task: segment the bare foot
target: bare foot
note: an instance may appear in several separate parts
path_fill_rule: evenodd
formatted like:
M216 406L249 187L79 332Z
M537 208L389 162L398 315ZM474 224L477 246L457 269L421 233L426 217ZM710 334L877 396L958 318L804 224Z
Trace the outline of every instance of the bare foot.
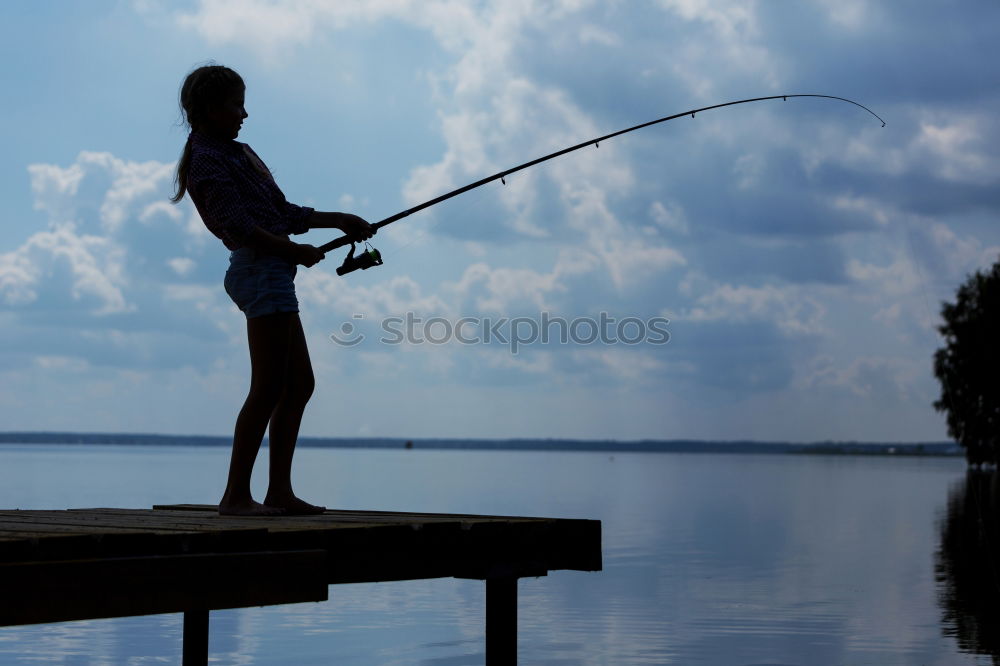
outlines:
M298 498L293 495L286 497L273 497L269 495L265 498L264 506L275 508L282 511L284 515L316 515L324 513L326 508L322 506L313 505Z
M245 516L273 516L286 515L286 511L279 507L265 505L257 502L252 500L241 502L221 502L218 506L218 515Z

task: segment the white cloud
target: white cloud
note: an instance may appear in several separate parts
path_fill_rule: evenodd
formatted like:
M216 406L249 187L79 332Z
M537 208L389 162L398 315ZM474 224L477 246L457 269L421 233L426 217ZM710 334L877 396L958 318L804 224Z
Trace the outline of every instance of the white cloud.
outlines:
M856 292L859 298L876 302L909 299L908 309L917 308L921 314L913 316L927 328L935 326L936 315L927 317L927 299L936 298L942 288L950 292L971 273L988 267L1000 258L1000 245L985 245L982 240L971 235L961 235L946 224L915 216L899 216L896 220L900 226L899 246L889 248L887 258L881 262L850 257L846 266L847 275L864 286Z
M254 45L264 58L272 58L283 54L288 47L309 44L315 24L313 14L318 8L316 3L306 2L279 4L249 0L213 0L201 2L197 11L193 13L182 13L177 16L177 22L181 27L195 29L208 43L218 45L233 41L239 41Z
M147 287L155 278L143 272L150 263L169 267L177 275L190 276L198 264L192 257L156 256L164 252L205 246L198 241L207 233L189 201L175 207L167 202L175 165L155 161L137 162L120 159L107 152L81 151L72 165L34 164L28 166L35 209L46 213L48 229L31 234L18 248L0 256L0 294L7 305L22 307L49 307L51 299L66 295L84 311L97 316L141 311L143 304L129 296ZM166 297L168 293L162 285L152 291ZM59 306L68 314L73 307ZM172 247L163 241L172 236ZM159 221L166 221L166 227L159 228Z
M292 49L309 45L316 34L388 18L410 22L430 30L447 46L452 48L468 39L470 32L483 29L483 22L466 3L456 0L415 2L411 0L340 0L334 3L323 0L300 0L290 3L277 3L266 0L202 0L195 11L178 13L175 18L179 26L196 32L210 44L219 45L234 43L245 45L257 53L263 63L288 57Z
M705 29L706 34L700 34L698 39L689 39L674 47L672 55L674 73L688 84L691 90L700 98L718 95L716 81L697 72L719 71L724 72L744 72L764 81L768 88L775 88L781 79L779 64L767 48L752 4L728 0L659 0L661 6L683 20Z
M78 358L58 355L40 355L35 357L35 362L38 367L44 370L54 370L77 373L83 372L89 369L90 365L86 360Z
M945 180L983 184L996 183L1000 177L998 171L1000 164L996 158L982 151L987 137L983 131L980 120L971 116L946 119L937 124L927 121L920 123L920 131L913 141L914 157L922 157L929 162L936 173Z
M173 257L166 261L167 265L180 276L184 276L190 273L195 268L196 264L193 260L187 257Z
M886 227L895 212L882 201L874 197L866 197L840 194L833 197L831 205L838 210L855 212L860 213L870 218L882 227Z
M846 272L849 277L865 284L867 293L877 298L892 297L911 293L920 285L921 279L911 258L900 251L896 253L890 262L885 264L879 264L863 262L857 259L849 259L846 268Z
M854 31L859 30L867 26L872 20L872 8L868 0L818 0L818 4L826 11L833 22L842 27Z
M580 42L585 45L590 44L597 44L602 46L617 47L622 43L620 37L612 31L604 28L598 25L590 24L586 24L580 28L579 35Z
M398 275L369 286L357 285L322 268L317 267L306 271L300 271L296 279L296 287L299 300L309 308L335 312L346 318L358 313L370 320L399 315L406 312L427 313L443 316L455 314L449 303L436 294L427 292L411 277Z
M183 214L177 206L167 201L155 201L145 206L137 218L142 222L149 222L158 215L162 215L173 221L179 221L183 218Z
M738 158L734 164L733 169L734 174L737 178L737 187L742 190L748 190L756 187L765 168L765 159L761 154L743 154Z
M72 224L63 224L51 230L34 234L15 251L0 256L0 288L8 305L26 306L37 301L42 281L54 274L53 269L63 265L69 269L71 280L68 289L74 300L89 303L91 313L99 315L129 311L135 308L127 303L124 293L125 279L123 264L125 251L111 240L94 235L78 234Z
M633 382L662 371L666 367L666 363L658 358L652 352L601 346L603 347L581 349L574 351L574 357L582 366L589 366L596 361L602 367L604 371L621 380Z
M816 335L824 332L823 320L827 310L819 299L801 287L792 285L785 286L765 285L758 287L739 285L721 284L696 297L694 307L681 315L680 319L697 322L712 321L742 322L747 321L771 321L786 335Z
M47 212L52 222L80 221L81 208L91 205L98 206L101 232L115 234L139 202L161 193L173 176L174 164L151 161L140 163L120 159L107 152L81 151L73 165L65 168L49 164L33 164L28 166L36 208ZM156 201L143 206L139 216L144 222L157 213L165 213L173 220L179 219L179 213L171 212L166 201ZM99 202L89 200L92 195L79 190L87 178L97 181L110 180L110 186L101 189ZM88 229L94 233L98 229Z
M529 269L492 268L486 263L478 262L469 266L458 281L447 285L446 290L455 294L459 303L471 298L477 311L508 314L517 303L528 303L540 311L553 309L553 305L546 300L550 294L567 292L567 287L559 281L558 270L545 274Z
M217 286L182 284L184 285L170 284L165 284L163 287L165 299L170 300L189 301L193 303L200 309L204 310L214 306L217 301L219 290Z
M933 222L926 233L930 238L934 247L938 250L941 262L948 267L950 276L956 279L964 278L965 274L987 267L1000 259L1000 245L993 245L985 246L980 239L972 236L961 236L946 224L939 222Z
M654 201L650 206L650 216L657 224L665 229L679 234L686 235L690 232L689 226L683 210L680 205L672 202L665 204L659 201Z
M859 132L843 126L823 126L814 142L804 145L799 140L795 149L800 153L809 173L814 173L821 165L836 165L846 167L859 174L880 174L898 178L910 174L929 174L942 181L982 186L994 184L1000 179L1000 159L991 148L995 143L995 119L982 111L948 112L932 112L926 109L917 108L900 112L900 117L892 119L893 127L900 126L903 131L869 127Z
M81 164L77 163L65 169L49 164L33 164L28 167L33 191L35 196L35 208L47 212L51 218L62 221L72 216L72 212L65 209L66 201L76 196L80 183L84 176L84 170Z
M161 193L165 183L169 183L173 176L175 165L171 163L163 163L152 161L141 163L126 161L116 158L109 153L97 153L83 152L78 159L80 163L97 165L110 173L113 179L112 184L105 197L101 209L101 220L105 230L113 233L119 230L126 219L132 212L132 207L138 199L146 198ZM169 204L161 201L152 203L153 212L162 212ZM146 205L141 214L149 217L150 207ZM180 214L168 214L173 219L180 219Z
M299 300L309 308L336 312L345 318L359 313L369 320L400 315L407 312L419 314L454 318L479 314L508 314L519 309L538 310L552 310L556 305L550 300L555 295L569 293L569 279L591 272L599 266L597 258L588 254L567 250L559 253L549 272L526 269L491 266L484 262L475 262L466 267L456 281L445 281L435 286L425 287L408 275L396 275L370 285L359 285L318 267L300 272L296 281Z
M28 253L15 251L0 255L0 291L6 304L10 306L20 305L33 302L37 297L35 288L38 278L38 270L27 255Z
M814 369L803 379L803 386L829 386L848 391L861 398L893 403L906 400L913 392L913 388L926 372L926 368L912 359L864 356L853 359L845 365L837 365L828 356L814 359Z
M355 24L389 17L432 32L443 48L455 55L454 65L434 78L441 104L441 132L446 147L439 161L414 168L402 191L407 202L412 205L499 170L600 134L596 124L560 88L543 85L521 70L513 56L526 28L543 31L548 24L564 26L568 16L582 15L589 3L570 2L554 3L511 2L480 7L458 2L299 3L292 7L249 2L219 2L203 2L196 13L181 15L181 25L197 30L209 40L220 43L239 42L270 54L279 41L300 45L309 39L314 26L325 25L336 31ZM548 164L543 176L528 170L511 178L508 187L499 189L497 200L507 213L503 223L524 238L542 239L550 235L557 219L541 225L535 212L541 198L543 185L554 183L569 226L581 232L587 251L601 259L612 282L618 289L648 274L685 263L678 249L630 237L635 232L613 210L609 199L626 195L634 183L632 169L613 143L596 151L580 151L571 158ZM712 14L712 20L728 33L747 31L753 17L735 7ZM609 36L588 29L584 33L608 42ZM299 32L306 21L313 27Z

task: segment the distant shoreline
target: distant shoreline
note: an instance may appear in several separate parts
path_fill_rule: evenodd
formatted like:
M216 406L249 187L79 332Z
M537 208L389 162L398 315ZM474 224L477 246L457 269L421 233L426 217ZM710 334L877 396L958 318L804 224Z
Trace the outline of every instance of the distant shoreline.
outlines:
M541 438L537 439L413 438L335 438L299 437L298 446L324 448L422 449L510 450L616 452L807 454L824 455L891 455L949 457L965 455L963 449L955 442L840 442L828 441L803 443L738 440L731 441L678 439L668 440L584 440ZM232 438L221 436L173 435L118 433L24 432L0 432L0 444L150 445L229 446Z

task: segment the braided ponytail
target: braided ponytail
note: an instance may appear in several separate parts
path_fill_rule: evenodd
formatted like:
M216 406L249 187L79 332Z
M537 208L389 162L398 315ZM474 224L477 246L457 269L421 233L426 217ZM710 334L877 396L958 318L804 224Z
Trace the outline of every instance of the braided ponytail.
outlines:
M184 79L179 96L179 103L184 121L191 131L198 131L203 124L209 108L222 101L233 90L245 88L244 83L240 75L230 68L219 65L205 65L194 70ZM191 151L191 138L189 134L177 166L175 177L175 193L169 201L177 204L183 197L187 188L187 180Z

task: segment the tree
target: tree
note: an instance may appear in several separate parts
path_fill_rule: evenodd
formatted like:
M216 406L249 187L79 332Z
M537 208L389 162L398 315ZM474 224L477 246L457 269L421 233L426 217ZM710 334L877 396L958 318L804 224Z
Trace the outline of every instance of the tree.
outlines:
M945 341L945 346L937 350L934 357L934 372L941 385L941 397L933 404L937 410L947 412L948 434L965 448L967 460L971 466L1000 462L1000 261L987 273L977 271L958 289L955 303L943 303L941 313L945 323L938 329Z

